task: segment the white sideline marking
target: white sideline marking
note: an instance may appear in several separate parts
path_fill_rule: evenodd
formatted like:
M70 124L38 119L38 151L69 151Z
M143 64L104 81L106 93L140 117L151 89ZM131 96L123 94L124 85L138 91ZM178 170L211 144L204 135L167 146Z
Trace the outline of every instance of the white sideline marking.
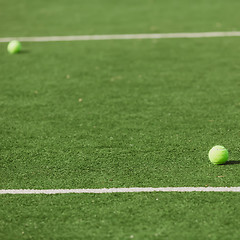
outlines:
M140 34L126 34L104 35L91 35L69 36L53 36L31 37L14 37L0 38L0 42L8 42L12 40L18 40L22 42L46 42L67 41L79 41L100 40L113 40L146 39L154 39L175 38L200 38L221 37L238 37L240 36L240 32L238 31L234 31L230 32L212 32L190 33L172 33Z
M41 190L29 189L4 189L0 190L0 194L54 194L81 193L126 193L147 192L240 192L240 187L169 187L155 188L147 187L145 188L112 188L106 189L108 188L98 189L45 189Z

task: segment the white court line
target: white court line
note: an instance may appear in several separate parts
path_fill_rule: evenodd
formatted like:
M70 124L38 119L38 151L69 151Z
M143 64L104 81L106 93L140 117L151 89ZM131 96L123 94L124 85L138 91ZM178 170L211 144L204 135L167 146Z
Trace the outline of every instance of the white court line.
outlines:
M12 40L18 40L22 42L45 42L66 41L79 41L100 40L113 40L146 39L154 39L175 38L200 38L221 37L238 37L240 36L240 32L238 31L234 31L230 32L212 32L190 33L175 33L143 34L127 34L105 35L91 35L69 36L53 36L31 37L14 37L0 38L0 42L8 42Z
M0 194L59 194L76 193L80 194L81 193L128 193L149 192L240 192L240 187L167 187L155 188L147 187L145 188L112 188L106 189L108 188L98 189L45 189L41 190L29 189L4 189L0 190Z

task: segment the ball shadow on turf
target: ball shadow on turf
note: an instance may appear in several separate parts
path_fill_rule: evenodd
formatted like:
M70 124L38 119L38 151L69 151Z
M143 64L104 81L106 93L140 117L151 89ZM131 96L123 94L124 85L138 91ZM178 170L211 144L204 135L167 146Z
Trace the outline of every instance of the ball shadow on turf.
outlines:
M30 52L29 50L21 50L21 51L16 54L26 54Z
M236 160L234 161L230 161L226 162L226 166L227 165L240 164L240 160Z

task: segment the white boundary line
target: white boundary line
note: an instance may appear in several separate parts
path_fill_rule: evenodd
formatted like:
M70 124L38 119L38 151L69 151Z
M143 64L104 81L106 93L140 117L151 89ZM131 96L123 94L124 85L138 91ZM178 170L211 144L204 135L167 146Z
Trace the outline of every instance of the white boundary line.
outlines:
M221 37L239 37L240 35L240 31L233 31L231 32L212 32L190 33L162 33L156 34L158 33L152 34L128 34L106 35L91 35L69 36L53 36L31 37L14 37L0 38L0 42L8 42L12 40L18 40L22 42L46 42L67 41L80 41L101 40L120 40L141 39L150 39L183 38L200 38Z
M0 190L0 195L5 194L59 194L76 193L80 194L81 193L128 193L149 192L240 192L240 187L170 187L154 188L149 187L145 188L112 188L106 189L108 188L98 189L46 189L42 190L28 189L4 189Z

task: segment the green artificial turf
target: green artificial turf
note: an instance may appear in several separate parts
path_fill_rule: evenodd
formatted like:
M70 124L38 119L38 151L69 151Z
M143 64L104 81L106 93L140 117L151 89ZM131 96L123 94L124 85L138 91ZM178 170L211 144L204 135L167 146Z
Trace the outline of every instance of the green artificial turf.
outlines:
M219 39L159 40L79 42L57 43L25 43L21 54L13 55L3 52L0 60L1 70L0 82L1 130L1 153L0 188L91 188L114 187L203 186L238 186L240 181L239 170L240 102L239 104L240 87L239 83L240 69L238 62L240 47L238 38ZM229 151L231 164L219 166L215 166L210 163L207 156L209 149L216 144L224 145Z
M200 240L204 239L215 240L235 240L239 239L239 210L238 203L240 199L239 193L140 193L136 194L132 193L121 193L117 194L84 194L78 195L74 194L41 196L37 195L13 196L0 196L2 206L5 206L0 211L1 216L0 223L0 237L5 240L20 239L64 239L101 240L134 239L139 240L146 239L150 240L163 239L185 239Z
M7 43L0 43L0 189L94 188L127 187L240 186L239 174L240 164L239 154L240 122L240 72L239 57L240 49L239 38L206 38L202 39L178 39L29 43L22 43L23 49L20 54L10 55L6 51ZM20 239L179 239L239 239L238 209L239 193L120 193L112 194L20 195L0 195L0 240ZM194 1L188 0L149 1L143 0L92 0L88 1L70 0L32 1L0 0L0 37L103 34L190 32L225 31L239 30L239 1L207 0ZM218 144L225 146L229 151L230 161L225 165L215 166L209 162L207 155L211 147Z
M0 37L39 36L97 34L151 33L188 32L225 31L232 31L239 30L239 12L240 4L239 0L201 0L197 1L189 0L124 0L120 1L116 0L49 0L34 1L30 0L7 0L0 0Z

